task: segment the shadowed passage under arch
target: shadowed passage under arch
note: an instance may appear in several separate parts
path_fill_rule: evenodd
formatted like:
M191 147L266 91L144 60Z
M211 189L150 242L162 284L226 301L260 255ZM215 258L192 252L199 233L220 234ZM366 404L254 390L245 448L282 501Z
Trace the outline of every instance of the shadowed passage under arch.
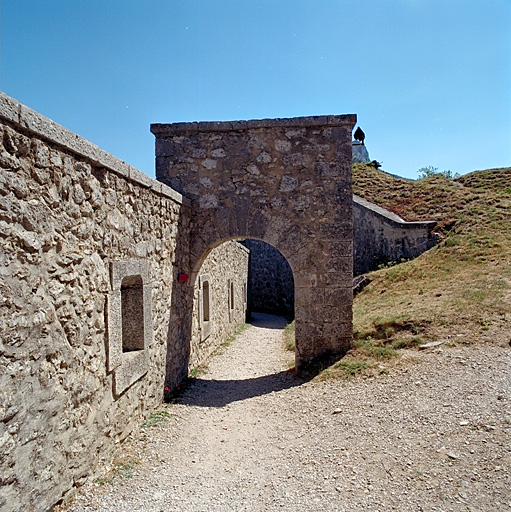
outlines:
M290 321L294 319L294 281L292 271L285 257L271 245L259 240L248 239L242 242L250 250L248 272L248 314L259 312L282 316Z

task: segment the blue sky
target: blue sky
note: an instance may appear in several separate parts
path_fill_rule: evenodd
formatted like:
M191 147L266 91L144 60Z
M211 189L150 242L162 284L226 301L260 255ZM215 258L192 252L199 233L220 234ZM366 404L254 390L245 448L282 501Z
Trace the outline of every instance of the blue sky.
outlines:
M371 158L381 162L385 171L415 179L419 168L430 165L462 174L473 170L511 165L511 0L60 0L2 0L0 7L0 89L154 177L154 138L149 131L149 124L187 121L247 119L357 113Z

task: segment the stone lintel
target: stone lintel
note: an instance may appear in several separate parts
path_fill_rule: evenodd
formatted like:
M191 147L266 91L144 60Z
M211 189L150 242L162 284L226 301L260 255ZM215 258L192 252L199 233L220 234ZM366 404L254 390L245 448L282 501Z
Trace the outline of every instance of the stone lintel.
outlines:
M127 276L140 275L144 284L148 283L149 279L149 274L147 261L142 259L138 260L116 261L110 261L110 268L111 284L112 290L116 291L120 290L123 278Z
M326 126L330 127L339 126L348 126L353 127L356 123L357 118L356 114L347 114L345 115L332 115L301 117L251 120L228 121L222 122L190 122L166 124L151 124L151 132L155 135L169 135L182 132L192 133L205 132L219 132L238 131L259 128L286 127L292 128L320 126Z

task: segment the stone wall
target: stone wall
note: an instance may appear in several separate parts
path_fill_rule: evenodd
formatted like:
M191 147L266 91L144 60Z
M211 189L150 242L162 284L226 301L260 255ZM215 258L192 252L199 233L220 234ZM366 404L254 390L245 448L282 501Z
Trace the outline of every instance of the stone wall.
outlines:
M9 98L2 96L0 135L0 234L2 245L0 256L0 320L2 333L0 351L0 472L2 480L0 507L3 511L45 510L88 474L100 457L107 454L162 400L168 340L180 339L180 333L169 322L169 304L180 296L173 297L174 267L183 266L186 252L177 254L178 239L188 239L188 206L178 194ZM128 276L140 277L144 298L142 342L137 351L122 339L122 314L116 317L115 308L125 302ZM176 342L174 358L184 357L187 349Z
M432 231L437 222L431 221L407 222L395 214L355 195L353 199L354 229L354 276L359 275L369 271L377 269L378 265L393 262L398 262L402 259L410 259L414 258L435 245L435 238Z
M249 239L243 242L250 250L248 298L248 307L249 311L265 312L284 316L290 319L294 319L294 283L292 271L285 257L278 251L270 245L258 240Z
M249 253L248 249L235 241L228 241L213 249L207 256L201 266L194 287L194 304L192 322L192 337L189 368L197 367L204 363L220 344L230 337L245 323L247 306L247 280ZM204 289L206 282L208 289Z
M199 342L200 332L192 332L193 283L178 280L178 275L190 267L190 201L166 185L156 181L75 134L0 93L0 329L0 509L4 512L23 510L44 511L60 500L73 486L82 482L102 458L108 458L116 445L162 402L165 384L172 388L186 376L191 342L193 359L207 354ZM210 340L218 344L220 337L231 334L244 319L241 280L246 280L247 250L232 241L212 252L203 265L213 284L212 311L214 319ZM226 279L243 269L241 276L233 279L235 310L226 312Z

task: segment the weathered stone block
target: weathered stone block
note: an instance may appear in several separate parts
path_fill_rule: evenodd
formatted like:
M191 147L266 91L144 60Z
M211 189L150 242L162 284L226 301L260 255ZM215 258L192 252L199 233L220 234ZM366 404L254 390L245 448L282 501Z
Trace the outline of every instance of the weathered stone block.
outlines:
M130 386L145 375L148 370L148 358L146 350L142 350L142 351L123 353L120 366L116 368L113 373L114 379L114 387L113 391L115 396L119 396Z
M323 325L322 332L327 339L335 339L339 341L337 341L338 347L341 351L345 351L349 349L351 345L352 339L352 324L351 320L344 322L341 321L333 323L327 323L327 322Z

